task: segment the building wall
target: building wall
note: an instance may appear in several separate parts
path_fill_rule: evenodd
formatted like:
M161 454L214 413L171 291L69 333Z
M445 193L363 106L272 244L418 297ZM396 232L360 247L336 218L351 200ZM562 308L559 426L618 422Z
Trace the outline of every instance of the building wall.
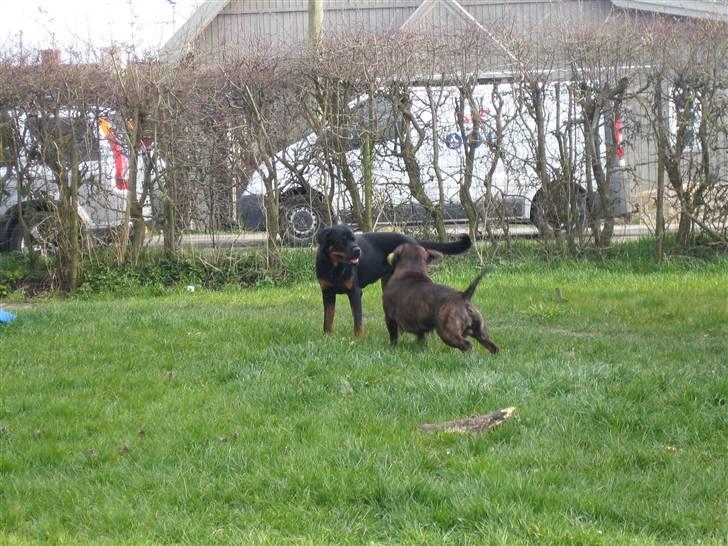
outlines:
M201 52L220 54L230 49L243 48L247 50L258 48L286 50L294 50L306 43L308 34L308 0L232 0L227 6L198 37L196 47ZM611 11L610 0L460 0L460 4L479 22L486 27L505 24L519 32L533 32L548 24L563 23L578 19L591 23L603 22ZM324 0L324 34L341 32L384 32L398 29L421 4L423 0ZM444 27L448 21L442 21Z
M483 25L498 22L511 25L517 31L532 31L549 24L557 24L577 20L581 20L590 23L599 23L605 20L611 10L611 5L610 1L592 0L544 1L540 0L492 0L488 1L478 0L461 0L461 5L466 9Z
M297 49L308 40L308 0L232 0L229 4L201 34L198 40L198 50L205 52L223 52L228 49L264 47L280 50ZM341 0L325 0L324 32L350 31L381 32L397 28L419 5L419 0L360 0L356 2Z

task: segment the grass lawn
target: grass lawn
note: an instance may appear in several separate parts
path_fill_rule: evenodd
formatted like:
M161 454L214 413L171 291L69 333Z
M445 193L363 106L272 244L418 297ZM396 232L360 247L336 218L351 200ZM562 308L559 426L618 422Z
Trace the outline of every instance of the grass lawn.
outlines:
M618 260L603 264L581 262L553 265L503 264L482 281L475 298L501 351L495 358L480 347L464 355L433 337L424 349L406 334L395 351L389 348L378 285L365 289L365 338L354 340L348 301L340 296L334 335L323 337L321 296L315 281L226 292L178 292L162 297L50 301L19 311L15 324L0 326L0 544L559 544L724 544L728 543L728 268L725 260L641 272ZM417 432L416 425L456 419L516 405L515 418L483 435ZM437 280L464 289L478 269L468 262L451 260L432 273Z

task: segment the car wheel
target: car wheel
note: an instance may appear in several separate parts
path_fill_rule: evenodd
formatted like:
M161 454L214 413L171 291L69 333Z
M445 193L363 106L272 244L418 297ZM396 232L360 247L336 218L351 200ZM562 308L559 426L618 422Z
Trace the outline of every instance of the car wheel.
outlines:
M323 226L323 215L321 204L315 200L311 201L303 195L295 195L284 198L281 204L279 224L282 240L286 243L295 246L308 246L314 244L317 235Z
M14 230L14 221L7 215L0 218L0 252L7 252L13 249L11 244Z
M23 252L34 252L46 256L50 254L54 254L58 252L58 244L60 233L60 227L58 223L58 219L51 213L47 211L30 211L25 221L30 237L30 245L28 245L23 233L23 225L18 221L15 226L10 242L10 249Z

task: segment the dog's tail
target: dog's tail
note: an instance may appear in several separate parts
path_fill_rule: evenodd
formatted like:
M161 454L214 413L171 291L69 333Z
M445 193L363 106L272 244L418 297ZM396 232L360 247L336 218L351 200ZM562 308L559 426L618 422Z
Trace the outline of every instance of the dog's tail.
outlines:
M470 237L466 234L461 234L457 240L452 242L446 243L418 241L418 244L423 247L430 250L435 250L448 255L460 254L468 250L472 245Z
M491 271L491 267L485 267L479 274L471 283L466 290L462 292L464 298L469 301L471 300L477 287L481 280L487 273Z

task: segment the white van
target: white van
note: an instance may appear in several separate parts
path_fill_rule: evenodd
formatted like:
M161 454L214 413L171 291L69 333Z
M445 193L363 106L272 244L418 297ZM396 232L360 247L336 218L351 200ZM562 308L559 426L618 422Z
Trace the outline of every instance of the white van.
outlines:
M23 220L29 231L34 249L44 251L54 246L55 212L60 196L55 171L49 164L53 151L43 149L43 142L53 142L53 137L42 139L40 118L21 113L13 119L14 112L9 112L0 119L0 138L3 154L0 163L0 251L25 250L25 242L19 214L21 207ZM107 239L111 230L123 224L127 206L129 167L129 148L117 130L112 115L87 115L85 123L79 124L77 115L67 111L56 118L45 116L42 129L52 135L59 131L65 139L74 131L73 137L78 144L78 161L80 174L78 215L85 233ZM140 157L137 188L141 191L144 174L143 162ZM16 153L10 143L11 138L22 139L23 144ZM60 160L70 169L70 152L66 152L66 157ZM19 172L22 180L22 194L18 190ZM147 217L150 207L145 207Z
M411 110L423 132L423 141L416 154L426 195L441 207L446 221L463 222L467 218L459 201L466 165L465 137L475 148L470 196L479 206L483 221L489 214L498 214L505 221L515 223L543 223L548 215L538 208L545 195L534 167L532 138L535 124L522 112L518 113L515 84L493 82L476 84L473 95L478 109L475 113L467 104L461 108L459 89L454 86L433 86L429 91L424 87L412 87L410 92ZM325 196L329 196L334 214L340 220L351 222L351 199L339 175L326 158L326 135L310 135L279 152L275 158L276 185L280 201L280 234L289 243L310 244L323 224ZM373 101L377 125L373 164L375 217L378 224L404 224L427 220L427 213L412 197L407 173L394 134L398 120L392 113L392 103L382 96ZM583 138L573 116L569 125L564 100L558 101L559 87L553 84L545 89L546 162L557 176L560 146L556 134L569 135L575 151L572 158L578 213L581 223L586 226L586 177L583 156ZM265 189L261 178L269 172L263 164L250 179L247 189L240 199L238 212L243 226L248 229L263 228L265 224L262 206ZM347 161L358 184L362 186L362 151L356 128L371 107L366 95L348 104L353 117ZM485 208L486 178L496 152L496 108L494 100L501 104L500 119L509 121L502 133L501 154L491 178L492 198ZM621 157L609 178L622 205L617 215L625 214L626 199L622 169L624 162ZM614 138L601 127L602 154L606 153L603 139ZM473 118L479 118L479 131L473 132Z

